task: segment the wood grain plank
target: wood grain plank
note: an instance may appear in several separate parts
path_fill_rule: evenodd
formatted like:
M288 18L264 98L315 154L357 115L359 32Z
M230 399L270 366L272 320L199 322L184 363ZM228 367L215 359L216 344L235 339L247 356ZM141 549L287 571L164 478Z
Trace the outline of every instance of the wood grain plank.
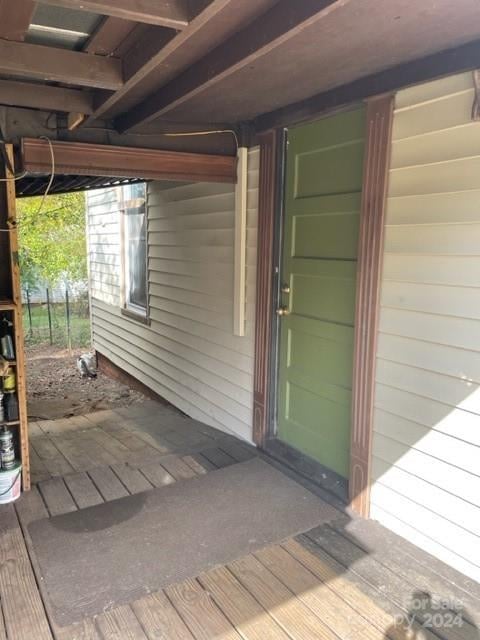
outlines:
M53 640L30 562L20 526L12 504L0 506L0 596L8 638L16 640Z
M81 509L99 504L103 502L103 498L102 497L89 477L86 472L79 472L77 473L67 475L63 478L67 487L72 495L79 509Z
M111 501L129 495L126 489L114 473L110 467L97 467L89 471L89 475L95 485L105 501Z
M130 494L134 494L150 490L154 487L139 470L127 464L118 464L112 466L112 469L127 489Z
M308 608L324 622L341 638L345 640L351 637L367 640L385 640L384 631L375 628L329 588L327 584L323 583L280 546L272 546L255 553L258 560L305 604Z
M200 575L197 579L213 598L217 605L234 625L245 640L286 640L290 638L283 630L231 573L227 568L222 567Z
M54 441L47 436L40 436L31 439L31 445L38 455L44 462L51 476L63 475L74 471L73 467L64 456L59 449L55 446Z
M374 590L371 593L373 597L366 597L363 589L358 588L357 584L342 575L346 571L345 568L320 549L315 548L315 554L309 551L297 541L292 539L282 544L285 549L311 572L322 581L328 583L329 588L331 589L360 614L367 618L378 630L388 629L388 637L394 640L405 640L406 628L399 624L394 616L403 611L395 608L386 611L374 602L384 602L381 592ZM418 635L418 639L433 640L436 636L426 629L421 629L418 625L414 625L414 630Z
M130 606L125 605L102 614L96 618L96 623L100 632L101 636L104 640L147 640L147 637L143 631L141 626Z
M268 610L277 623L290 635L296 640L310 640L315 637L321 640L338 640L336 634L324 623L319 619L252 555L229 564L229 568L236 577L250 592L264 608Z
M197 460L192 456L188 455L182 457L182 461L187 465L198 475L206 474L209 470L204 466Z
M107 433L99 427L91 428L88 433L91 439L95 441L115 458L119 462L126 462L128 459L129 450L127 446L114 437Z
M38 483L39 481L47 479L51 477L51 475L44 461L40 459L40 458L34 449L30 446L30 461L31 483Z
M198 474L196 472L178 457L173 456L171 457L163 457L161 463L164 468L177 480L183 480L193 478Z
M183 621L166 596L163 592L157 592L135 602L131 605L134 612L150 640L158 639L173 640L194 640L192 635Z
M77 507L62 478L56 477L43 481L39 483L39 489L50 513L53 516L76 511Z
M223 451L219 448L209 448L211 449L202 450L202 455L213 464L218 468L226 467L236 463L235 459Z
M154 487L159 487L174 483L175 479L171 474L158 463L148 463L150 464L145 464L139 467L139 469L142 473Z
M218 608L210 596L196 580L191 579L180 584L169 587L165 590L168 597L189 628L196 640L212 640L218 638L224 640L241 640L241 637L224 615Z

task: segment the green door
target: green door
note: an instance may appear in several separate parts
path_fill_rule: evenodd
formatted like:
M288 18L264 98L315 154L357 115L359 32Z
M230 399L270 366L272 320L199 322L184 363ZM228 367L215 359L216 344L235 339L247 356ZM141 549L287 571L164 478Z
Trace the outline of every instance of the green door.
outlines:
M364 149L365 111L361 108L322 119L314 123L288 130L284 236L281 305L288 313L281 316L279 374L278 438L344 477L348 477L349 468L354 321L357 249Z

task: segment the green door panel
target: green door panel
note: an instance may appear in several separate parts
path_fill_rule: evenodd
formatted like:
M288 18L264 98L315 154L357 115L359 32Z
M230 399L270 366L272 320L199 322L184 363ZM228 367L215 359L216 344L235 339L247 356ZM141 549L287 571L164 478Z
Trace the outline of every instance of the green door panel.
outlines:
M348 477L349 465L353 349L358 233L363 170L365 111L360 108L289 130L288 138L282 282L290 286L290 294L282 294L282 305L288 306L290 314L281 318L279 376L278 437L343 476Z

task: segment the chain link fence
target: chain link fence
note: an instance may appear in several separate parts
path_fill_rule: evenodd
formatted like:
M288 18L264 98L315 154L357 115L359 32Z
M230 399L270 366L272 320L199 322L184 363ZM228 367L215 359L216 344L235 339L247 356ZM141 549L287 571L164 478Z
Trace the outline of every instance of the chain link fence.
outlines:
M34 291L23 290L23 321L26 346L49 345L71 349L79 348L89 348L91 344L89 302L88 289L86 285L76 283L76 285L51 288L47 287L38 288Z

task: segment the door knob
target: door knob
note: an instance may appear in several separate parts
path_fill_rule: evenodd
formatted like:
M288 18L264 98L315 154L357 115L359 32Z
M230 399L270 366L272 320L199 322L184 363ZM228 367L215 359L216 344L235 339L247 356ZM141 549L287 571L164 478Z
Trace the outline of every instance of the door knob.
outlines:
M286 316L290 314L290 310L285 306L281 307L280 307L276 310L276 314L281 317L284 316Z
M290 294L291 290L290 286L289 285L284 283L284 284L281 285L281 293L288 294Z

